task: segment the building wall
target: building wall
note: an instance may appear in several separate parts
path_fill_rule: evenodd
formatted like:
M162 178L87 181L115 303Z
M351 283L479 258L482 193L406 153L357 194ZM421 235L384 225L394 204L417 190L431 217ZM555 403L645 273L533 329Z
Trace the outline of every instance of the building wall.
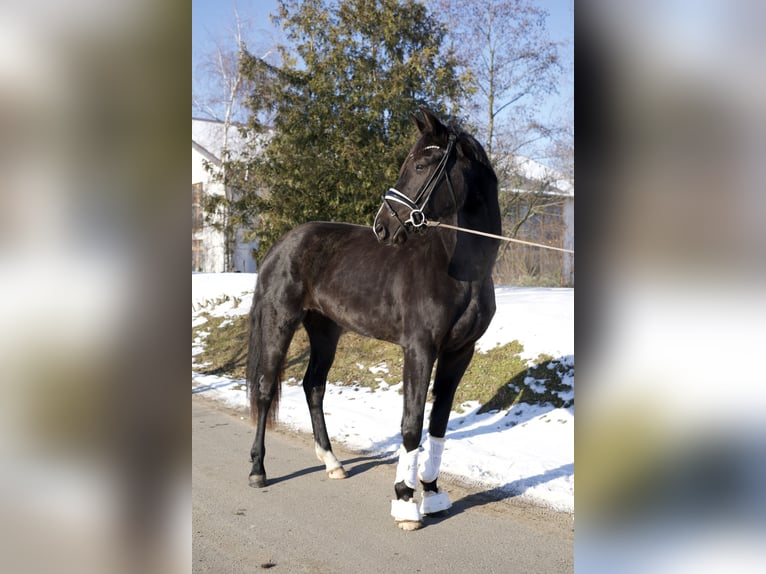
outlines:
M213 272L223 272L225 269L225 250L223 233L218 232L208 226L202 232L197 234L193 239L201 240L202 251L201 267L199 271L212 273Z
M506 214L502 227L507 231L515 228L519 221L524 221L516 232L516 238L546 245L573 249L574 237L574 197L561 195L544 197L528 195L524 192L505 196L506 203L504 209ZM494 277L497 284L525 285L573 286L574 276L574 262L571 254L518 244L505 244L501 246L495 268ZM530 209L534 210L530 216Z
M574 197L567 200L563 207L564 227L563 248L567 249L574 250ZM563 275L568 281L569 286L574 286L574 254L564 254L563 267Z
M255 259L252 254L252 250L257 247L257 242L247 242L244 240L242 230L238 230L236 236L233 254L233 259L232 263L234 267L235 271L246 273L253 273L257 272Z
M193 211L192 234L192 271L211 272L226 272L225 237L223 232L217 230L204 222L204 214L201 213L199 193L210 195L224 195L225 189L222 184L212 181L211 175L204 167L205 156L193 147L192 152L192 205ZM245 241L242 230L237 230L232 253L232 263L233 271L252 273L256 271L256 262L252 255L252 249L258 244Z
M207 182L210 178L210 174L205 170L203 161L205 158L200 152L193 148L192 149L192 183Z
M204 216L201 212L201 201L200 194L219 195L223 193L223 186L210 181L211 176L204 168L204 156L193 147L192 152L192 206L193 210L192 233L192 271L211 272L223 272L225 268L225 257L224 234L204 222Z

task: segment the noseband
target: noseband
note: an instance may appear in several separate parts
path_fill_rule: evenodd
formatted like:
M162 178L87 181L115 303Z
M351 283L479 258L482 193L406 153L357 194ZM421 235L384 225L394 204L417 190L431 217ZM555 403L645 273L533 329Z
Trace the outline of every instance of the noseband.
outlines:
M441 179L445 177L454 202L456 203L455 195L446 167L455 144L456 138L455 133L450 133L447 149L436 168L430 177L418 192L414 201L398 190L392 187L383 195L383 202L388 208L391 215L398 221L400 228L407 233L408 227L416 231L424 227L427 221L423 212ZM408 218L403 221L393 207L391 201L403 205L410 210Z

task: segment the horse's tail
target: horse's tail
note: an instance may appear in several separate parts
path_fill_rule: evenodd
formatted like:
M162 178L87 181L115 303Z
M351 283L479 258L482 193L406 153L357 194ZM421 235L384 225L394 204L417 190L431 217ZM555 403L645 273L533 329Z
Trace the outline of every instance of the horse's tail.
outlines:
M260 388L264 375L261 364L263 341L260 300L257 288L249 316L249 333L246 372L247 392L250 405L250 412L252 420L257 423L259 415L257 404L259 393L267 390ZM281 392L282 367L280 367L276 381L272 382L275 387L274 393L267 416L267 424L270 428L276 420Z

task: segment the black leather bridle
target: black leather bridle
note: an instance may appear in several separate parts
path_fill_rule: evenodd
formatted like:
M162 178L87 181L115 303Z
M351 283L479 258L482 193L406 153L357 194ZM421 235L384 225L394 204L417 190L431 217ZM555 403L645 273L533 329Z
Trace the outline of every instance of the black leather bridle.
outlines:
M450 133L447 147L445 152L434 171L412 200L398 190L392 187L383 195L383 204L388 207L391 216L395 218L400 226L394 235L403 229L407 234L408 229L418 231L427 224L427 220L423 212L430 200L433 193L444 176L445 178L454 202L457 202L447 170L447 165L455 145L456 137L455 133ZM409 209L409 217L403 221L390 202L399 203Z

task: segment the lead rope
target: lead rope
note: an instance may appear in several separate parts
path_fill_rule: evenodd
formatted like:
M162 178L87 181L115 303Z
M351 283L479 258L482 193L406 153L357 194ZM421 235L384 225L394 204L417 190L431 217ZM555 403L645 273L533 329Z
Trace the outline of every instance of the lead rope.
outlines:
M536 247L574 254L574 250L565 249L547 245L517 239L488 233L470 229L462 228L448 224L436 221L426 220L424 224L428 227L442 227L462 232L474 234L505 241L518 243Z

